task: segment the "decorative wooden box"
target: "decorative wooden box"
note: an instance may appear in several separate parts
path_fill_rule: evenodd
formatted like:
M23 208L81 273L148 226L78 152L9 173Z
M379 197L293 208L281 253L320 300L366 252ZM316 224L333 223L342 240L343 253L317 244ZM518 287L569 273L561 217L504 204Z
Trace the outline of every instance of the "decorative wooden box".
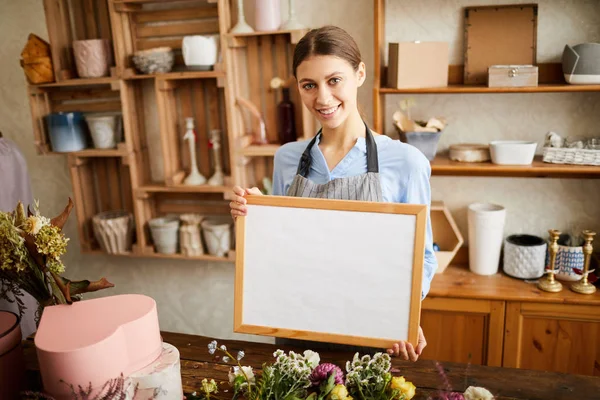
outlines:
M493 65L488 68L488 87L533 87L538 86L538 67L531 65Z
M430 212L433 237L433 241L439 246L440 250L435 252L436 258L438 263L438 267L435 273L442 273L449 265L464 242L463 238L451 214L442 201L432 201Z

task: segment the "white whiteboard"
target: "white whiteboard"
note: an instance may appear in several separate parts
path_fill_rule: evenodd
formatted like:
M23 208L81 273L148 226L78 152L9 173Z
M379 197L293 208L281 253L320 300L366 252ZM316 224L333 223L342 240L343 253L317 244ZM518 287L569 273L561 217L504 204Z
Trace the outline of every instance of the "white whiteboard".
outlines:
M384 347L400 340L415 341L419 320L422 269L424 248L424 213L426 206L264 196L249 197L248 214L237 222L235 330L241 332L330 342Z

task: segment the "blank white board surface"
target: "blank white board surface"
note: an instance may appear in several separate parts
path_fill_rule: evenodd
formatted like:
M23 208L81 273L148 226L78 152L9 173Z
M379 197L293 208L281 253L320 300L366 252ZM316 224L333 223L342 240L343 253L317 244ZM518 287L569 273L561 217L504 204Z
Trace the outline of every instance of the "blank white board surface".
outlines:
M425 206L263 196L249 197L248 215L238 220L236 274L235 331L311 340L385 347L400 340L415 341L419 318L422 269L424 246L424 217Z

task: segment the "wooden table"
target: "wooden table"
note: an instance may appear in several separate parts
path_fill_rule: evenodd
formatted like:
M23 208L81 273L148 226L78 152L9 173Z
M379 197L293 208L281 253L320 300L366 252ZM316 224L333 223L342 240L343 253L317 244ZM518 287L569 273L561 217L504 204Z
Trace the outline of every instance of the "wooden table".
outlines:
M505 368L480 366L455 363L444 363L443 365L453 390L462 392L469 386L484 386L496 395L498 400L533 399L543 400L558 399L573 400L598 399L600 395L600 378L588 376ZM199 390L202 378L214 378L219 384L221 390L216 399L230 399L233 394L227 383L227 375L230 365L216 359L207 352L207 345L213 338L175 333L163 332L163 340L175 346L180 350L182 380L185 394ZM393 375L403 375L417 386L416 400L433 398L442 384L435 362L430 360L420 360L414 363L393 358ZM297 348L241 341L219 340L219 344L225 344L235 355L239 349L246 352L242 365L249 365L256 369L260 369L263 363L274 361L272 354L277 349L303 351ZM30 338L24 343L28 372L28 389L39 390L40 380L33 342ZM344 369L346 360L352 359L353 353L319 351L321 362L332 362Z

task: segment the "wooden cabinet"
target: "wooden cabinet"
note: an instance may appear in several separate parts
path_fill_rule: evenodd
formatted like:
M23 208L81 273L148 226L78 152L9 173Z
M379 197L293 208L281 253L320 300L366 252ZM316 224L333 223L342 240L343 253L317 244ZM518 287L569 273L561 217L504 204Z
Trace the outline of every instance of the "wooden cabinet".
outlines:
M423 353L422 358L441 361L470 363L479 365L502 366L502 356L503 331L505 308L504 302L498 301L467 299L437 298L433 297L425 299L422 306L421 325L424 331L428 344Z
M568 373L585 375L600 376L600 290L591 295L581 295L570 290L566 284L560 293L548 293L541 291L533 284L509 277L501 273L490 276L477 276L463 266L452 265L443 273L435 276L428 296L422 303L421 325L428 343L421 358L446 362L457 362Z
M529 369L588 375L600 376L600 313L597 306L535 303L509 302L507 308L505 329L504 366Z

